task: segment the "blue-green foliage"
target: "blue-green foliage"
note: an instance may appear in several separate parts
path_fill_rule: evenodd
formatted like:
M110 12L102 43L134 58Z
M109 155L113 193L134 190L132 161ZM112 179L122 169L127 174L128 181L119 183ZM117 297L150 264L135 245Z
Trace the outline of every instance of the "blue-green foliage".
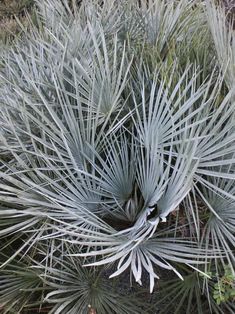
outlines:
M49 306L51 313L86 314L90 305L100 314L111 313L153 313L154 306L146 304L135 287L131 299L125 295L127 290L120 285L119 278L128 278L156 293L155 282L167 271L174 275L172 292L181 289L173 299L177 303L174 313L193 313L195 299L198 305L198 313L229 311L233 313L234 308L229 297L213 299L215 284L207 273L228 264L234 275L235 215L235 129L234 76L235 44L233 31L226 20L225 12L210 2L158 0L140 1L91 0L78 4L60 0L37 1L37 24L11 47L1 55L0 94L0 221L1 251L0 286L4 285L5 293L0 294L0 304L4 305L3 313L22 310L32 306ZM17 289L6 283L8 271L19 259L23 269L17 273ZM29 287L36 294L26 293L22 297L17 291L28 291ZM172 295L163 284L162 292ZM14 297L18 302L10 304Z

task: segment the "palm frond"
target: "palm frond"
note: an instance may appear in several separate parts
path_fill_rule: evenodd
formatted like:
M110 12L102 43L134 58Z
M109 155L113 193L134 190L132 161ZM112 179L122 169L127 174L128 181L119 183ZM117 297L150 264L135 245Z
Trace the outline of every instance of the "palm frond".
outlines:
M235 82L235 74L234 76L235 70L234 66L235 64L235 39L233 26L227 18L225 8L222 6L216 7L215 3L209 0L207 0L206 3L207 13L208 17L208 21L214 42L216 51L218 56L219 63L225 75L226 82L229 88L233 90Z

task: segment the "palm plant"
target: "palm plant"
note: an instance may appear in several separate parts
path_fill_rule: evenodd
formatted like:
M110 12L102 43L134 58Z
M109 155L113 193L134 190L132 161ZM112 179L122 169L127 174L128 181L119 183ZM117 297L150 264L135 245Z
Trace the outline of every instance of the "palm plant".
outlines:
M34 27L9 50L3 54L0 84L1 115L0 120L0 224L1 248L4 253L1 263L3 283L9 277L9 271L18 260L22 260L22 269L18 274L17 284L25 289L35 288L34 305L52 304L51 313L86 313L91 305L98 313L154 313L134 292L133 299L126 297L122 290L130 292L126 286L120 288L119 278L127 275L146 287L146 277L150 292L154 291L155 279L159 279L164 270L173 271L181 280L183 294L182 305L187 291L198 288L194 283L184 291L188 276L198 279L198 272L206 275L213 259L217 265L229 264L234 270L234 156L235 144L234 121L234 93L230 70L224 74L223 62L230 62L230 56L220 57L214 36L214 26L207 23L207 14L219 20L217 26L227 39L218 10L208 2L206 11L204 5L186 1L139 1L91 1L70 6L63 0L47 0L38 4L37 19L41 29ZM9 293L0 294L5 313L22 310L31 304L32 294L27 294L8 307L9 300L14 297L14 285L5 287ZM226 39L224 44L229 54L231 41ZM200 43L195 39L197 30L201 39L206 38ZM202 46L205 42L211 50L210 55ZM211 293L205 305L209 311ZM233 30L229 28L228 33L231 39ZM32 281L24 280L33 274ZM192 309L190 301L186 310Z
M234 304L232 299L225 303L219 304L218 305L214 297L216 284L218 280L218 272L216 278L215 274L216 274L214 266L210 265L212 266L209 273L212 279L206 278L196 272L192 272L192 271L184 267L180 270L184 272L184 281L179 281L176 279L169 279L164 282L162 282L159 288L159 293L155 300L157 306L160 305L159 313L173 312L174 313L204 313L214 313L218 314L227 313L234 313ZM217 268L216 272L222 270Z
M214 42L220 65L223 70L224 74L226 77L226 83L231 90L234 86L235 80L234 74L235 72L234 66L235 62L235 45L233 20L227 20L227 10L224 9L224 7L220 8L216 8L216 6L211 2L207 2L207 12L209 24L212 35ZM234 16L231 17L234 19Z

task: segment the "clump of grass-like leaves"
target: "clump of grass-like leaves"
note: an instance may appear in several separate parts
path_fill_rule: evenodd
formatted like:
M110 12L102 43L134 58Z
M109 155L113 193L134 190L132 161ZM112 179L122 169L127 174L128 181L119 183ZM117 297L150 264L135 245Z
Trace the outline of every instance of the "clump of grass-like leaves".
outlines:
M2 253L0 257L0 303L4 313L31 311L36 307L58 314L87 313L90 308L99 314L152 313L163 304L165 313L173 309L177 313L225 313L234 311L233 302L216 303L213 296L216 277L209 274L222 273L227 266L233 275L235 268L234 248L235 242L235 134L234 71L235 49L234 30L227 20L225 11L211 2L160 0L139 1L91 0L80 3L60 0L37 1L37 19L40 29L35 26L2 55L0 80L0 248ZM148 288L153 295L153 303L146 302L146 291L133 284L133 289L128 289L129 279ZM158 289L154 283L166 273L173 275L164 285L160 279Z

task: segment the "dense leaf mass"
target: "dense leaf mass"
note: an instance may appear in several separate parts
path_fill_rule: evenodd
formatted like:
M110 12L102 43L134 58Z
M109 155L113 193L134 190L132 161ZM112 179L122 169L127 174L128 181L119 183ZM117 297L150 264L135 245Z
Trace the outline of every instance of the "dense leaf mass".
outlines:
M31 30L15 42L12 48L1 50L0 85L0 264L0 302L4 313L23 313L28 309L46 307L51 313L84 314L92 310L100 314L156 313L158 305L164 302L164 313L234 313L235 309L232 298L217 304L213 298L213 284L227 266L234 275L235 219L235 67L235 42L234 31L223 8L217 7L210 1L164 0L135 1L91 0L80 3L57 0L37 1L36 21L32 22ZM136 286L133 291L117 280L124 275L146 287L146 277L150 292L157 293L158 301L150 305L141 300L141 290ZM154 288L157 279L170 271L178 276L166 284Z

